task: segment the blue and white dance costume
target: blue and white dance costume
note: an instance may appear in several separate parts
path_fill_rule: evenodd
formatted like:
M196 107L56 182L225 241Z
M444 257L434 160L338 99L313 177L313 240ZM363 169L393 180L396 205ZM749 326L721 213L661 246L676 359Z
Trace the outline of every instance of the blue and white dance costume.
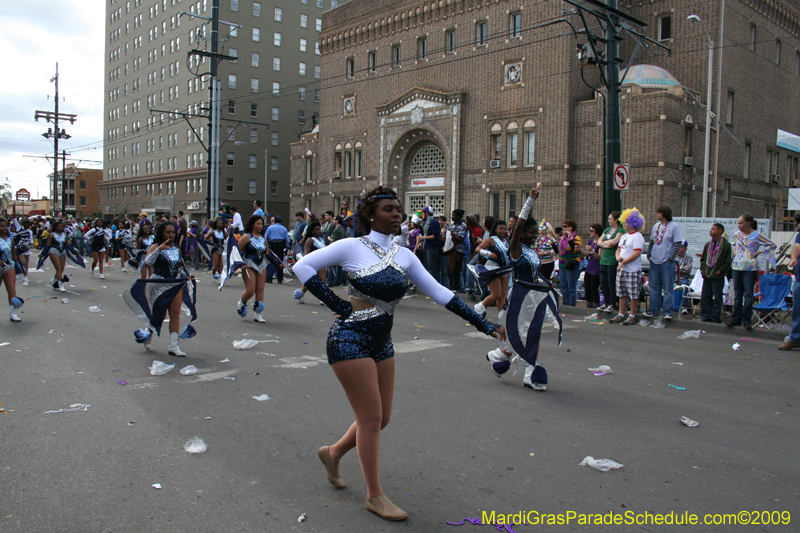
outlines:
M112 234L111 230L98 227L94 227L85 233L84 238L86 242L90 243L90 248L92 253L106 252L106 243L112 238Z
M559 346L562 339L562 326L557 307L557 297L551 283L538 277L541 261L534 249L521 243L521 254L519 258L510 257L510 262L513 267L514 277L514 284L509 292L507 308L499 313L500 323L507 327L507 340L498 343L500 347L486 354L494 372L499 378L510 369L514 350L526 364L526 368L523 382L526 387L544 391L548 382L547 373L538 361L538 355L542 328L545 318L559 331ZM525 224L534 200L529 197L519 216L518 224Z
M241 252L242 254L242 260L246 266L256 274L260 274L265 271L269 263L275 263L276 258L273 258L274 254L269 250L266 239L263 235L255 236L251 233L247 233L248 241ZM266 321L261 317L261 313L264 309L264 302L258 299L258 290L255 291L255 299L253 307L255 315L254 320L261 323ZM247 314L246 302L240 300L238 306L237 311L240 316L245 317Z
M146 349L150 349L152 332L159 335L170 306L176 295L183 289L182 308L194 323L197 317L196 306L196 281L190 278L181 257L179 248L173 244L173 247L165 250L156 249L147 256L144 262L155 270L150 278L136 280L130 290L124 293L125 301L147 328L137 330L134 335L137 343L144 344ZM190 322L181 333L170 332L169 355L184 356L179 347L179 339L189 339L197 334Z
M392 243L392 236L372 231L369 235L359 238L343 239L307 255L294 265L293 271L309 290L339 316L329 332L327 343L328 364L346 360L370 357L379 362L393 357L394 353L391 337L394 309L405 293L409 280L434 300L470 323L488 336L498 327L476 313L458 297L435 281L411 251ZM351 302L338 298L316 273L332 266L341 266L347 274L349 296L370 302L374 307L354 312Z
M129 251L132 257L128 260L128 264L141 272L144 266L147 253L147 251L154 242L154 236L152 234L146 237L141 237L142 241L142 248L135 248L130 247Z
M12 249L14 245L13 239L10 235L7 237L0 237L0 282L2 282L5 275L10 271L15 271L15 263ZM16 314L16 310L20 308L25 302L20 298L16 296L11 298L11 302L9 306L9 310L11 321L16 322L20 321ZM7 286L7 291L10 289Z

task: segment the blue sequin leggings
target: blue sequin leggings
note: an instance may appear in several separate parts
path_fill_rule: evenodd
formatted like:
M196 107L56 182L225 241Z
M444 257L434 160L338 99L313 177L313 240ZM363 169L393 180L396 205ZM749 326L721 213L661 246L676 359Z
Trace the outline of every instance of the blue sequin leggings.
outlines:
M347 320L337 320L331 328L328 336L326 349L329 365L340 361L370 357L379 362L395 356L391 336L391 330L393 323L393 316L381 313L374 316L376 310L372 308L362 311L357 311L351 314Z

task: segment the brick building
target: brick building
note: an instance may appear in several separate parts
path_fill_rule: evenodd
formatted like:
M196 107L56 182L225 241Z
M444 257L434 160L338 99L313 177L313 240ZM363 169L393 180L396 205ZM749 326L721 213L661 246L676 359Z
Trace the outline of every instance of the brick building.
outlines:
M210 51L212 0L106 0L105 112L104 129L104 180L100 187L103 216L112 216L127 213L172 213L182 210L191 221L205 219L208 193L207 171L208 121L205 116L209 98L209 59L186 53L192 50ZM221 113L219 167L219 195L221 202L236 205L244 216L251 213L254 200L265 202L269 211L287 217L289 209L289 145L304 131L312 130L318 110L319 55L317 45L323 12L349 0L219 0L219 21L218 52L239 59L219 61L217 74L221 84Z
M56 185L57 197L52 206L56 212L61 212L63 194L64 196L65 214L75 216L88 216L100 214L100 196L99 187L103 179L103 170L97 169L79 168L70 162L63 171L59 171ZM51 181L54 175L50 173L48 177ZM65 186L62 190L62 177Z
M601 86L596 67L581 68L575 50L582 41L563 20L581 28L580 18L566 10L569 4L490 0L403 1L357 0L323 15L320 127L292 145L292 212L307 206L315 212L338 208L341 199L353 200L379 183L398 189L408 212L430 203L441 214L456 207L504 218L517 212L533 179L543 182L543 197L534 214L560 223L565 216L577 219L581 228L606 219L602 211L603 101L592 88ZM623 195L623 206L636 205L652 218L657 205L671 205L676 216L701 216L709 35L714 40L715 61L712 108L725 127L718 136L712 129L709 206L716 206L716 216L737 216L744 212L776 218L783 215L787 186L796 186L799 151L777 145L778 129L800 136L800 114L785 111L800 109L800 5L793 0L727 0L722 14L720 0L694 6L672 0L622 3L619 8L650 25L642 32L672 47L672 56L654 55L654 47L642 48L622 87L622 158L631 168L631 190ZM627 59L637 43L626 40L619 53ZM691 13L700 16L706 27L686 20Z

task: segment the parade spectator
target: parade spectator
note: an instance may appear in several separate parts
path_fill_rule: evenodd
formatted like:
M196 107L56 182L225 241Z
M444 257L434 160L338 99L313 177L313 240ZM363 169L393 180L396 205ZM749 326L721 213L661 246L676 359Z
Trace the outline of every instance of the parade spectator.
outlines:
M539 234L534 245L534 249L540 259L539 276L543 279L550 280L552 277L558 253L558 242L552 225L543 219L539 226Z
M425 230L423 236L418 237L419 242L418 246L422 246L426 258L425 265L428 271L436 281L444 286L449 288L449 279L442 270L439 255L441 251L442 244L441 237L441 228L439 220L430 206L426 206L422 211L423 219L425 223Z
M447 231L453 244L452 249L448 251L447 256L450 287L454 292L463 291L461 273L464 256L468 247L467 238L467 226L463 219L465 211L461 209L457 209L452 211L452 224L449 225Z
M349 209L349 205L347 200L342 200L340 204L340 215L344 220L348 217L352 216L352 212Z
M743 325L748 330L752 329L752 322L754 289L760 268L756 258L762 253L767 253L767 264L774 263L774 256L772 252L776 247L775 243L761 234L757 229L757 223L752 215L746 214L739 217L738 222L738 230L735 235L732 250L733 259L732 264L734 291L734 310L730 320L725 324L729 327Z
M231 206L230 209L232 216L232 223L231 227L233 228L235 233L237 233L241 235L244 231L244 226L241 214L238 211L237 206Z
M624 222L626 233L620 240L616 253L616 260L618 261L617 272L616 292L619 298L619 311L617 316L608 321L612 324L635 325L637 321L636 317L642 280L641 256L645 241L641 232L644 228L645 220L636 209L628 209L620 217ZM626 320L625 313L630 299L630 315Z
M603 231L603 227L599 224L595 223L590 226L590 238L588 243L582 251L581 255L587 259L587 265L584 274L584 286L587 305L587 309L597 308L600 311L600 260L601 256L598 242Z
M800 257L800 232L796 232L797 234L791 252L789 267L794 269L795 280L793 286L793 302L791 320L791 331L789 337L777 348L780 350L797 350L800 346L800 280L797 279L800 272L797 268L797 264ZM800 215L795 215L796 222L800 225Z
M301 210L295 213L295 217L296 221L292 238L294 242L294 250L296 254L302 254L303 250L301 242L303 237L304 232L308 224L304 220L304 214Z
M257 199L253 202L254 213L253 211L253 216L261 216L263 220L264 218L265 220L265 214L262 208L262 201Z
M616 290L617 262L616 257L616 251L621 237L625 234L625 230L621 227L620 220L620 211L613 211L608 217L608 226L603 233L598 241L598 245L601 249L600 270L600 284L604 302L604 306L603 311L610 313L618 308L618 304Z
M732 259L732 251L730 243L723 236L724 228L722 224L714 223L709 231L711 239L705 246L701 256L701 274L703 278L703 283L701 301L701 317L704 322L720 323L724 300L724 291L725 279L731 267Z
M580 273L579 264L582 243L580 237L576 232L576 224L574 220L570 219L565 219L563 223L563 234L559 241L559 287L562 293L563 304L567 306L575 306L577 303L577 285Z
M656 211L656 218L657 222L652 229L651 236L652 241L648 256L650 263L649 275L650 295L650 307L648 313L644 313L644 317L659 317L663 307L665 320L672 320L675 311L674 303L675 259L683 241L679 227L672 219L672 209L667 206L661 206Z
M283 220L279 215L274 215L274 223L267 227L265 234L265 239L270 251L276 255L279 260L283 261L287 250L291 248L291 242L288 231L282 224ZM267 270L266 283L272 283L273 276L276 276L279 284L282 284L284 277L283 269L270 262L267 266Z

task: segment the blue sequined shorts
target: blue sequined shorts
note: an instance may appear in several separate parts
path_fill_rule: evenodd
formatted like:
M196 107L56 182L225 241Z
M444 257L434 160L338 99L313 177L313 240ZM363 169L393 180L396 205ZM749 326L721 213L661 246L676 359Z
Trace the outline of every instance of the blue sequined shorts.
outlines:
M394 356L394 351L391 336L391 330L394 316L382 313L375 315L374 308L361 311L356 311L346 320L337 320L332 327L327 338L327 354L329 365L340 361L370 357L378 363Z

